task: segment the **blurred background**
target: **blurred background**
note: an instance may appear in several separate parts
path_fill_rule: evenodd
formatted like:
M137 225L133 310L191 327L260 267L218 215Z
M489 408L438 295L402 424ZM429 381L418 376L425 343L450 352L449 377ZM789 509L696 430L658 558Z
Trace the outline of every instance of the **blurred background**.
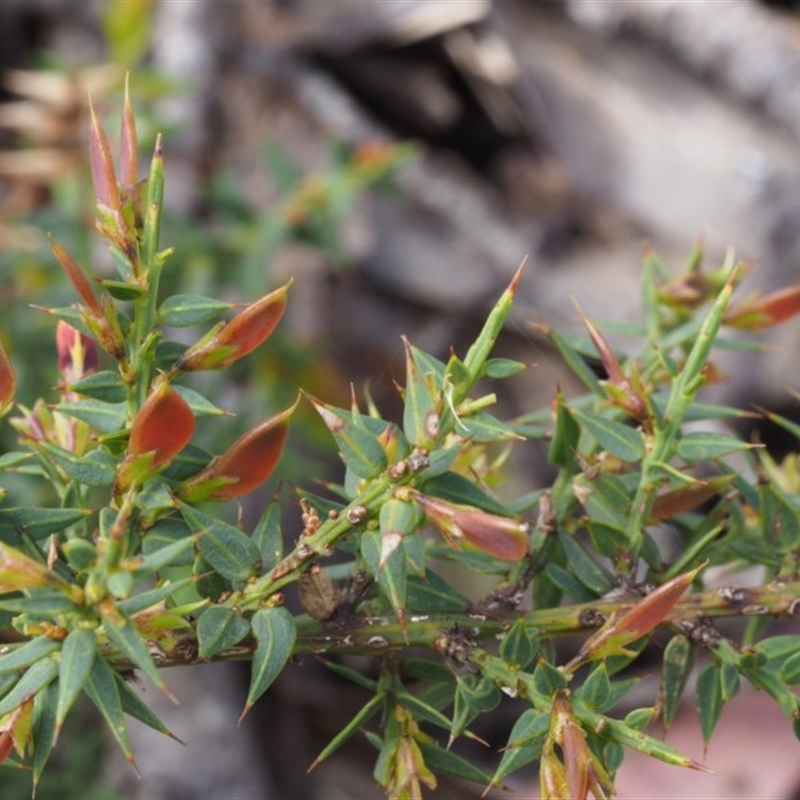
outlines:
M262 0L2 0L0 10L0 333L20 373L20 402L57 382L50 319L28 306L68 305L73 299L42 233L49 230L98 275L112 269L107 255L89 233L93 202L85 152L87 92L112 132L119 123L124 75L128 71L144 161L159 130L166 136L167 215L161 243L178 247L165 275L166 291L205 294L237 301L256 298L293 275L291 302L279 336L239 368L227 386L197 385L238 417L198 429L211 449L291 402L298 385L332 403L347 404L352 380L391 415L403 373L400 335L440 357L464 349L523 257L528 265L501 354L538 365L510 383L502 398L509 415L541 407L571 381L530 321L578 332L580 322L570 298L608 329L638 320L639 265L650 248L677 272L700 240L712 269L730 248L753 265L747 283L766 292L797 282L800 259L800 15L794 0ZM374 798L370 745L354 742L307 777L306 769L346 715L360 707L364 698L309 662L288 671L241 728L236 727L247 675L228 665L178 671L168 677L183 706L158 709L187 748L134 729L141 779L106 745L89 709L75 723L74 742L55 751L61 767L38 795L131 798ZM752 740L712 741L709 763L718 779L626 763L618 783L621 797L793 797L800 783L790 730L756 702L744 701L748 730L757 731L764 758L752 759ZM720 361L727 378L714 389L727 403L761 404L794 417L799 325L788 324L771 333L766 354L729 353ZM285 481L337 477L329 446L309 413L282 468ZM548 477L542 456L531 449L517 463L519 486L529 490ZM702 758L694 710L687 708L687 743L677 723L670 742ZM480 789L442 781L435 797L478 797ZM514 775L515 797L535 797L535 770ZM509 718L480 734L497 745L505 743ZM24 775L10 794L3 796L26 797Z

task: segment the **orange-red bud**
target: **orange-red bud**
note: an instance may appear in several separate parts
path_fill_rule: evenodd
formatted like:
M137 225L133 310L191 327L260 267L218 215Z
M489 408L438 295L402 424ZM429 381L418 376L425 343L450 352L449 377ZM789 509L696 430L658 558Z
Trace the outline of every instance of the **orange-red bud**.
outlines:
M460 548L463 541L474 547L498 558L511 561L519 561L528 554L527 523L522 523L512 519L473 508L450 503L441 499L420 494L413 495L428 519L439 531L451 546Z
M153 470L167 465L189 442L194 432L195 426L194 416L188 404L169 384L163 381L156 386L138 412L133 422L128 447L129 456L137 457L148 453L152 454L150 465Z
M202 500L225 500L241 496L255 489L271 475L282 453L288 432L288 421L297 406L297 400L291 407L250 430L234 442L226 452L212 461L206 469L183 484L180 491L181 497L190 502Z
M188 371L208 369L225 369L263 343L274 330L283 314L287 304L287 294L292 281L290 280L283 286L269 293L257 301L247 306L227 323L188 349L178 361L175 367L176 371Z
M724 323L733 327L749 330L759 330L779 324L800 313L800 284L770 294L760 298L755 298L730 305L724 317Z
M625 613L611 617L607 623L587 639L576 656L565 666L568 671L573 672L580 666L588 661L625 653L625 646L641 638L666 619L676 604L705 564L696 568L669 581L650 593Z
M0 417L11 407L16 389L16 374L5 350L0 343Z

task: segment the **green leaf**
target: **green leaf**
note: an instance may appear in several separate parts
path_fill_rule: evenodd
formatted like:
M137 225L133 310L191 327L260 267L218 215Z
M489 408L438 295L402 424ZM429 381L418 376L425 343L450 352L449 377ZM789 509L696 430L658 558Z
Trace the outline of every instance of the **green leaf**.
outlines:
M615 581L614 576L589 554L575 536L559 531L558 538L563 548L572 574L585 586L598 596L602 596L614 586Z
M580 428L570 409L566 404L563 394L559 391L556 397L556 423L548 453L548 459L551 464L563 467L570 467L575 464L574 451L577 449L580 437Z
M519 716L510 733L508 742L499 765L491 781L491 786L499 786L506 777L540 756L550 723L550 713L546 711L533 709L527 709Z
M528 627L523 620L519 619L512 626L501 642L499 650L499 654L507 663L514 664L523 670L532 663L538 652L538 643L535 632Z
M75 629L68 634L63 643L59 664L59 688L56 717L56 726L57 730L61 728L68 712L87 681L92 668L97 649L97 640L94 631Z
M741 451L751 449L754 445L748 443L733 435L709 432L691 432L683 435L677 445L677 455L681 458L690 463L712 460Z
M544 574L551 583L578 603L586 603L591 602L597 599L597 595L589 590L571 574L561 566L555 563L549 563L545 569Z
M484 374L494 380L500 380L512 377L517 374L527 369L527 365L517 361L505 358L491 358L485 362Z
M774 483L765 483L759 486L759 497L760 525L764 541L773 547L779 547L781 551L786 552L796 549L800 544L800 512L794 508L789 499Z
M50 619L53 615L72 612L76 611L76 605L59 590L43 589L41 590L29 590L28 596L13 597L6 599L0 600L0 609L14 614L25 614L32 618L39 619Z
M222 606L213 606L208 608L200 615L197 626L197 635L199 646L199 654L201 658L209 659L221 652L233 647L245 638L250 631L250 626L247 620L230 608Z
M132 621L120 612L115 614L115 618L106 617L103 621L103 627L109 639L134 665L145 673L155 686L166 692L166 686L150 654L148 646Z
M113 280L101 280L100 283L114 299L122 301L134 301L142 297L146 290L140 284Z
M72 391L90 398L108 403L122 403L126 401L128 396L128 388L117 372L109 371L100 371L84 377L69 387Z
M589 675L584 682L580 689L580 698L584 705L594 711L600 712L607 704L611 695L611 684L605 663L600 663Z
M242 717L249 711L257 700L280 674L292 653L296 636L296 628L294 618L284 607L258 609L252 617L251 626L257 645L252 661L250 687Z
M59 643L45 636L40 636L11 649L8 653L0 656L0 674L18 671L39 661L59 649Z
M511 309L522 273L522 266L520 266L508 286L496 302L489 314L483 327L475 341L470 347L464 359L463 363L470 379L458 385L453 399L456 406L464 399L474 384L483 373L491 351Z
M414 695L406 691L398 691L396 695L396 701L409 710L416 719L433 724L444 730L450 730L450 720L443 714L422 698Z
M445 749L436 744L420 741L418 745L427 768L436 775L445 774L472 781L481 784L487 784L491 782L492 776L479 768L473 763L453 752Z
M568 678L564 673L549 663L545 659L540 658L534 671L533 680L536 691L548 697L552 697L558 690L565 689L568 684Z
M162 324L172 327L187 327L218 319L223 314L231 308L231 304L217 299L198 295L180 294L166 298L159 308L159 319Z
M125 677L115 671L114 674L121 703L124 713L138 720L149 727L175 740L181 742L164 724L126 681Z
M31 665L11 689L0 700L0 718L15 709L28 698L34 696L44 687L51 683L56 677L58 673L58 664L51 658L45 657Z
M143 550L146 554L137 567L135 571L137 577L155 574L167 566L186 565L192 563L191 556L193 545L201 535L192 535L185 531L183 538L177 538L171 543L158 548L148 547L147 551ZM177 532L178 528L176 524L171 530ZM162 519L162 524L168 521Z
M589 490L588 495L582 501L584 507L592 520L625 531L632 499L632 494L622 479L618 476L606 473L602 473L591 482L583 475L576 476L573 483L575 487L585 488Z
M420 351L404 339L406 354L406 383L403 397L404 401L403 430L410 443L419 447L430 447L438 438L440 431L440 416L441 392L435 375L420 365Z
M309 769L309 771L327 758L357 732L361 730L368 721L378 712L385 701L384 695L380 693L373 696L339 732L319 754Z
M14 532L26 535L35 540L44 538L53 533L59 533L74 524L88 518L91 512L87 510L78 508L21 507L0 509L0 538L7 532Z
M199 552L195 557L192 567L192 575L194 576L196 589L200 597L214 601L216 601L226 592L232 589L231 583L215 572L202 556Z
M695 658L695 647L684 634L678 634L672 637L665 648L662 661L662 674L659 695L659 704L665 729L669 729L672 723L688 679L694 666Z
M407 589L407 568L405 554L402 546L397 545L388 555L383 552L386 537L379 531L367 531L362 535L361 544L361 551L366 563L376 580L381 591L389 601L392 607L402 620L405 615Z
M602 416L586 414L573 407L572 413L579 422L585 428L604 450L624 462L629 463L637 463L645 457L645 449L641 433L631 427Z
M459 432L474 442L494 442L518 440L523 438L507 424L484 411L477 411L468 415L460 417Z
M266 572L276 565L283 555L283 538L281 526L281 506L277 500L268 505L252 534L252 540L260 555L262 566L262 572Z
M424 579L416 575L408 575L406 582L406 603L408 611L423 612L456 613L466 611L470 606L470 600L448 583L439 575L428 568Z
M697 678L696 693L703 741L706 748L719 718L723 706L722 699L719 667L713 663L707 663L700 671Z
M146 556L154 555L165 548L183 541L195 541L192 532L183 520L173 517L159 519L147 532L142 541L142 553ZM193 563L193 555L191 549L188 549L170 553L172 560L167 563L171 566L187 566Z
M128 598L118 602L118 609L127 616L132 616L140 612L153 607L179 592L193 585L196 581L190 576L181 580L171 581L166 581L148 591L139 592ZM186 622L188 628L190 623Z
M184 519L195 533L202 533L197 542L198 549L207 563L224 578L233 581L243 581L255 574L255 567L259 559L260 555L253 541L239 529L220 520L205 514L184 503L180 503L180 509Z
M359 478L373 478L385 469L388 463L386 454L378 438L380 434L375 429L375 422L379 423L381 432L388 424L325 404L306 394L333 436L346 467Z
M34 699L34 708L32 733L35 744L32 761L33 785L33 795L35 791L55 742L56 728L56 717L58 686L57 682L52 682L37 693Z
M39 448L48 453L57 464L72 478L80 483L88 486L103 487L112 486L115 480L117 464L111 455L103 448L96 448L81 458L68 451L46 442L38 444Z
M201 394L193 389L179 384L173 384L173 388L187 403L196 418L207 416L225 416L229 415L227 411L222 410Z
M115 672L98 652L97 653L88 679L85 684L85 691L105 719L115 739L129 762L134 762L133 755L128 736L124 713Z
M56 408L63 413L73 416L85 422L97 431L104 434L110 434L124 429L126 425L128 408L126 403L112 403L91 399L86 399L60 403Z
M460 474L452 471L447 471L420 482L419 489L424 493L459 504L473 506L485 511L503 516L508 516L508 509L487 493L483 491L472 481Z

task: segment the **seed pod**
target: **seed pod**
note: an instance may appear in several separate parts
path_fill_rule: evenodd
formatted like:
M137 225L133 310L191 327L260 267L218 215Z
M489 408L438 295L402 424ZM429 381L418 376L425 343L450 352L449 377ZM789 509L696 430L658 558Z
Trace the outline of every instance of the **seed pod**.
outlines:
M298 585L300 602L304 610L313 618L319 621L325 621L331 618L336 611L341 601L341 591L335 582L327 572L315 564L300 576Z

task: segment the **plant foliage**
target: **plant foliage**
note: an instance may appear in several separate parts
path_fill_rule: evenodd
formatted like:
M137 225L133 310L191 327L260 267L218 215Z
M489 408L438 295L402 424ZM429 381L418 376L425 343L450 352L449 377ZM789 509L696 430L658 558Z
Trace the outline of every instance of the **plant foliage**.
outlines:
M745 412L701 402L697 395L714 376L713 346L746 346L739 331L777 324L800 310L798 289L733 301L743 268L730 257L717 271L703 272L698 249L677 278L651 253L642 265L644 323L633 332L640 343L633 355L619 356L597 324L585 318L586 338L571 338L539 325L586 389L573 398L556 391L551 407L505 422L491 414L494 396L477 391L481 381L511 377L523 365L490 357L523 275L518 270L466 354L442 361L407 342L402 419L385 421L374 406L341 408L306 394L332 435L345 469L334 499L301 494L302 531L282 530L278 500L270 502L252 533L226 521L219 505L262 486L277 464L295 405L274 414L216 455L193 444L196 418L209 415L223 428L227 419L191 385L194 372L227 369L262 345L279 323L290 294L287 283L240 307L199 295L162 296L159 284L172 252L159 244L164 178L160 137L145 181L139 181L134 116L126 97L118 164L95 113L91 115L90 152L99 234L108 244L118 274L98 281L55 240L53 252L78 296L74 306L47 309L56 327L58 399L15 406L19 449L0 456L1 472L49 485L54 500L44 507L22 507L0 489L0 607L12 638L0 653L0 760L32 769L35 789L75 701L83 693L95 704L129 761L128 716L171 736L128 682L138 672L166 693L161 667L247 657L253 665L244 716L293 658L314 653L368 693L363 706L317 757L318 764L363 730L376 749L374 776L390 798L417 798L447 773L498 788L517 769L538 759L543 798L610 797L624 753L631 749L680 767L705 769L651 732L656 721L669 728L695 665L700 725L705 742L743 679L771 696L797 730L800 635L769 635L772 619L796 616L800 607L798 457L776 463L728 426ZM491 453L522 440L545 441L554 473L553 484L509 505L486 489L495 472ZM475 719L494 710L507 694L525 702L492 775L458 755L457 739L470 736ZM660 688L651 705L631 710L626 697L636 682L629 670L658 626L666 633ZM14 362L0 349L0 412L8 415L17 400ZM723 565L730 571L761 567L762 585L715 585L709 569ZM373 679L337 662L338 653L372 655L379 666ZM738 642L721 635L714 621L739 615L750 620ZM466 598L453 574L492 581L484 597ZM189 347L167 338L165 328L206 328ZM284 590L296 582L305 613L294 615L284 606ZM573 650L553 646L566 633L579 635ZM768 414L793 436L800 432L793 422ZM438 564L453 562L446 579Z

